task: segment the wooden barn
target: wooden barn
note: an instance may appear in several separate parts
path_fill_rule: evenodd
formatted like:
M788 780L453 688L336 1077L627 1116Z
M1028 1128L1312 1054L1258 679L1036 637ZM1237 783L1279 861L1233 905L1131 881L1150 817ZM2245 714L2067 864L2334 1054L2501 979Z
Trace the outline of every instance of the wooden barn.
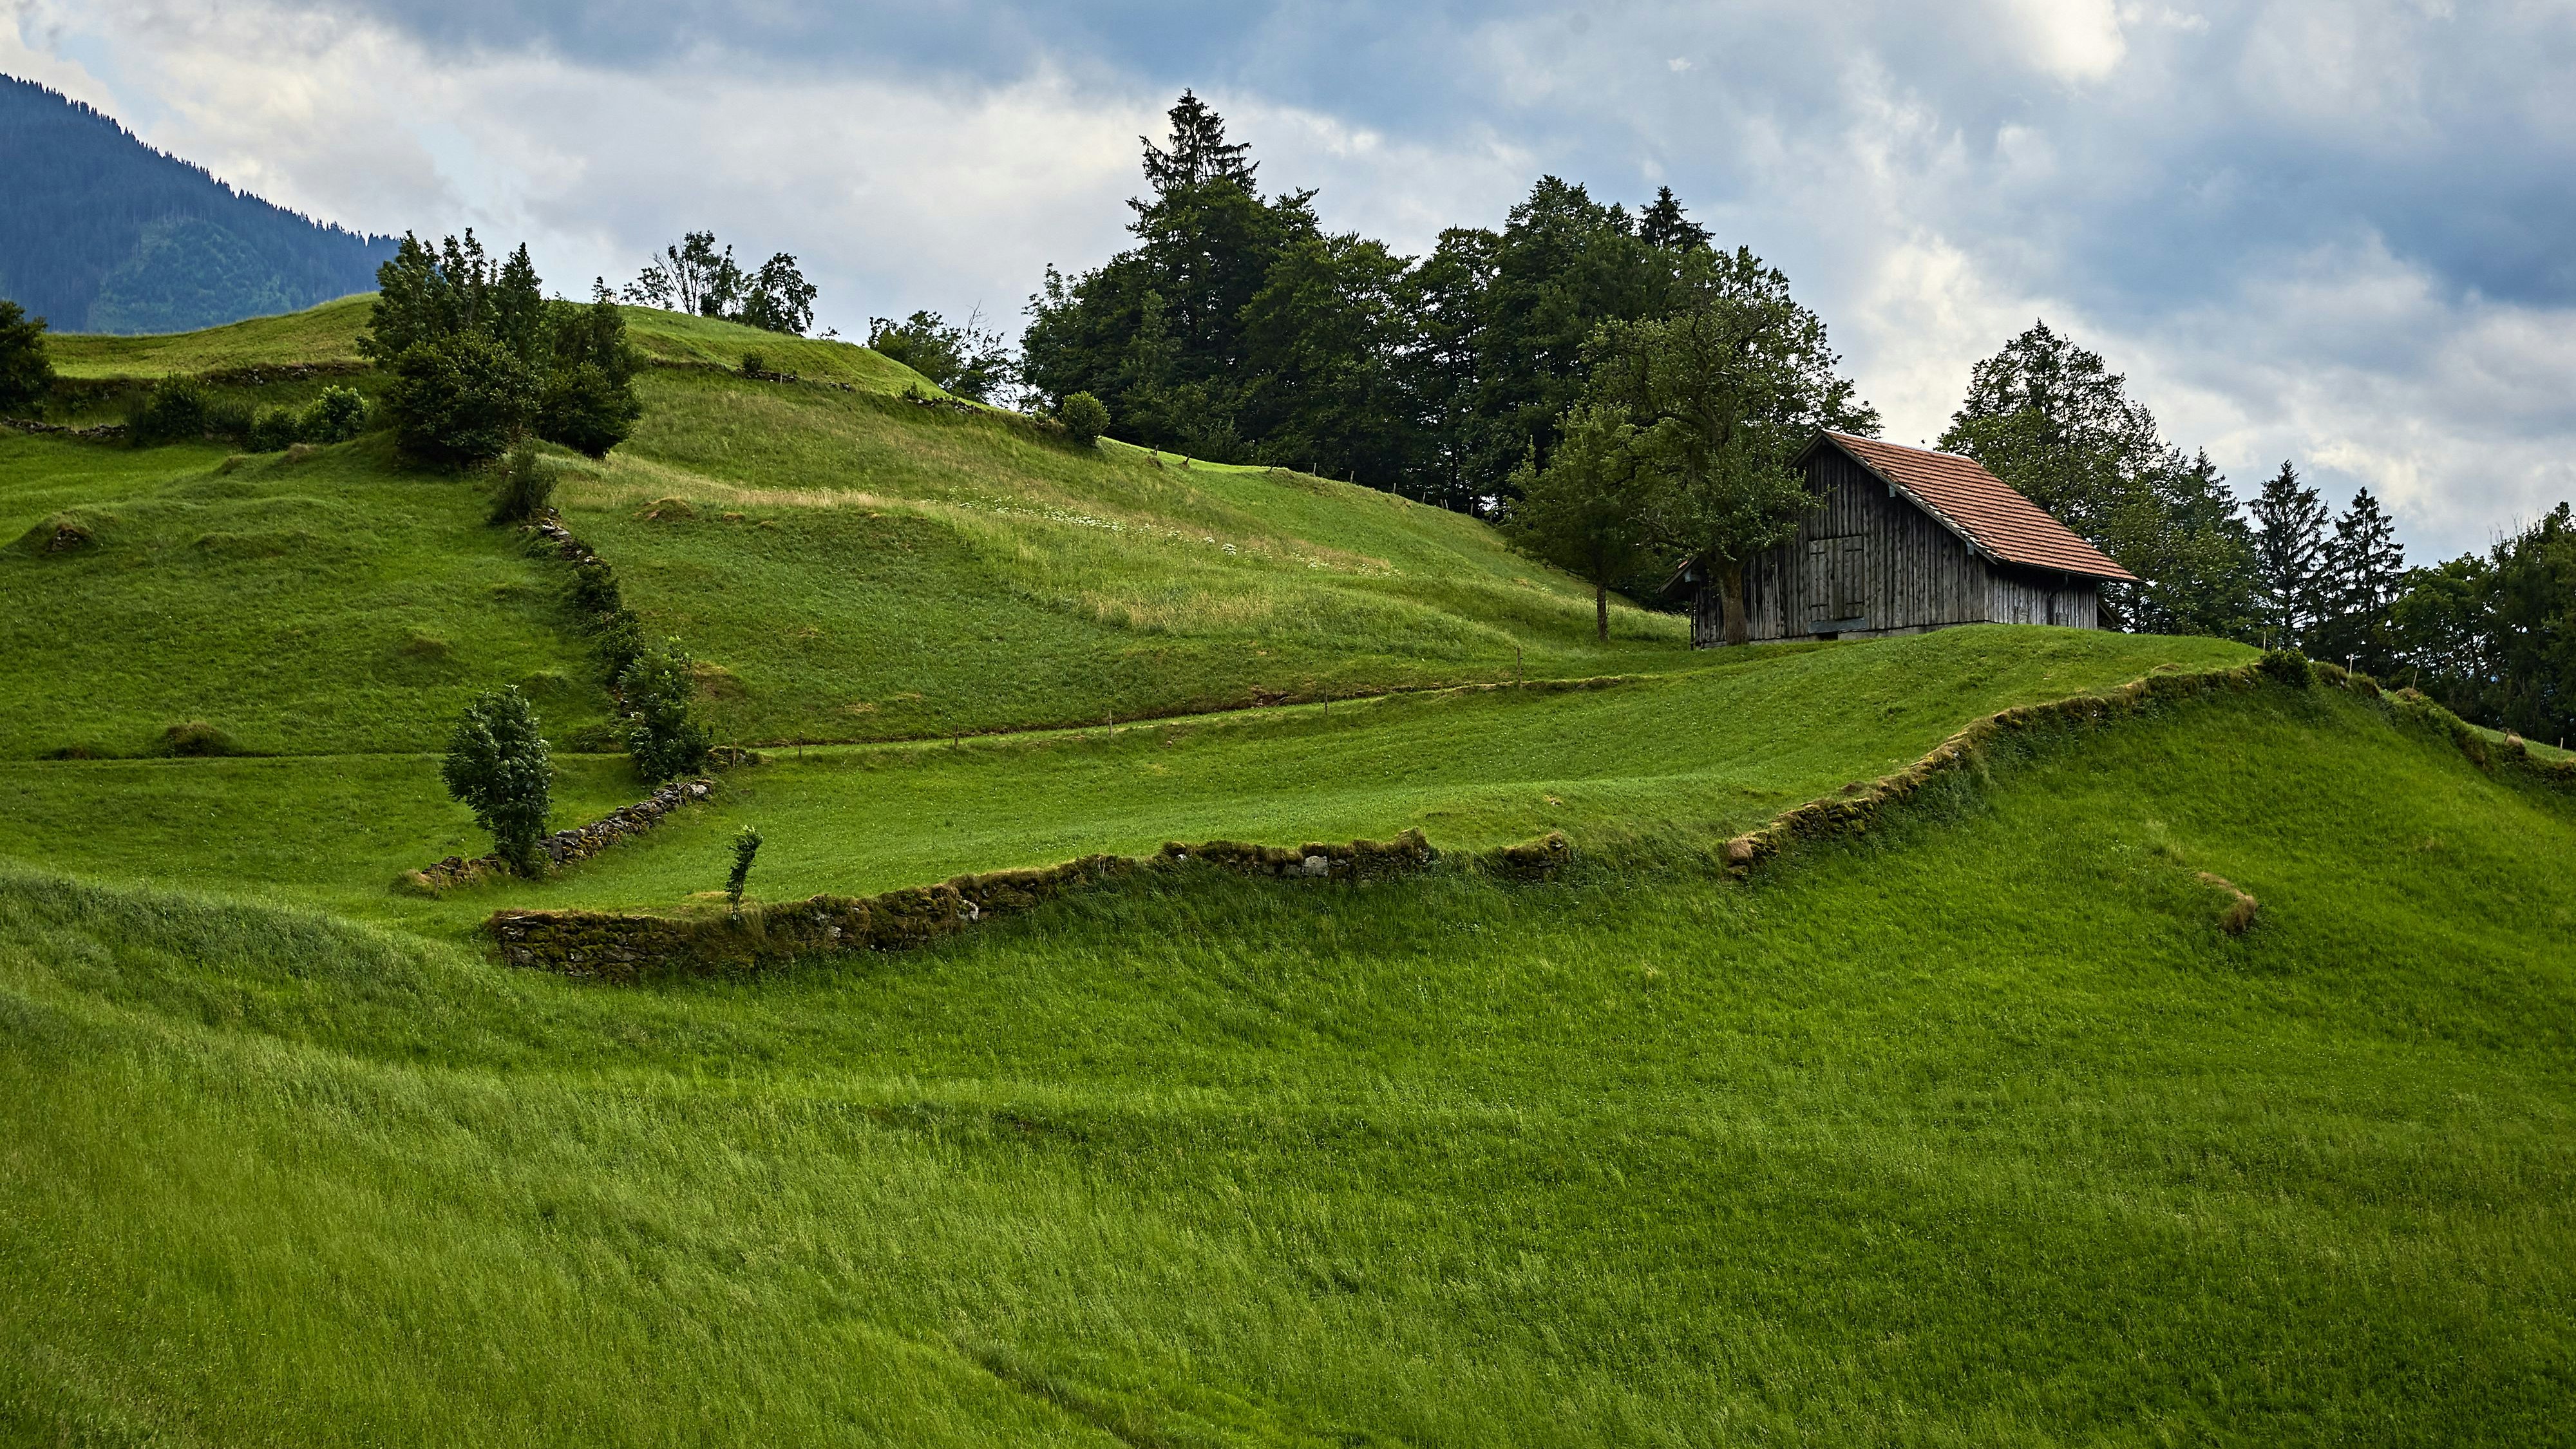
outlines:
M1804 450L1797 463L1823 498L1792 539L1746 564L1744 583L1750 640L1881 637L1986 621L2099 628L2101 583L2136 579L1970 458L1824 431ZM1725 643L1722 592L1704 564L1694 563L1676 577L1673 588L1692 598L1694 645L1707 648Z

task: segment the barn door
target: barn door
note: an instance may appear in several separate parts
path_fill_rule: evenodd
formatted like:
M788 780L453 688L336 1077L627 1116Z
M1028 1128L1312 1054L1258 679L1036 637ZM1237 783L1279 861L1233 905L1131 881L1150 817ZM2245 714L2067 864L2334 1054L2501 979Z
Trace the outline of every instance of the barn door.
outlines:
M1835 617L1828 612L1832 603L1834 565L1836 554L1829 540L1815 539L1808 542L1805 575L1805 601L1807 618L1811 626L1820 626Z
M1859 620L1868 613L1865 582L1864 538L1852 537L1842 541L1835 592L1837 601L1836 620Z

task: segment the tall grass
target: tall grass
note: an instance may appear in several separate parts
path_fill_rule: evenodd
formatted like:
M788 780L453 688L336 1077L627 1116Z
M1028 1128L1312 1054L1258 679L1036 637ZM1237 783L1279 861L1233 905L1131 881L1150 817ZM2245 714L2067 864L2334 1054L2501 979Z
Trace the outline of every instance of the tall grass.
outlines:
M1886 839L1825 849L1747 885L1692 871L1587 868L1558 886L1512 888L1456 874L1361 888L1219 879L1148 883L1074 899L926 953L818 966L763 983L616 992L499 971L455 950L300 916L14 875L1 882L0 1419L26 1438L210 1441L1438 1443L2551 1442L2562 1428L2576 1259L2576 1039L2576 827L2564 802L2521 796L2358 700L2272 693L2202 702L2037 748ZM2259 924L2231 937L2197 871L2218 872L2264 900Z

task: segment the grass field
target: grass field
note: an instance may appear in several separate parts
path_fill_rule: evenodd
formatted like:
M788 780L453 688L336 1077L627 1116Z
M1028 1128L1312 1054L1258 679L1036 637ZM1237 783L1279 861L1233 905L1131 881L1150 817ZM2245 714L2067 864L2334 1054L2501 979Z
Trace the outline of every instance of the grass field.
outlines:
M719 732L768 751L667 826L547 880L408 896L395 875L485 841L438 785L436 748L469 692L521 683L557 742L599 734L610 705L552 562L485 522L481 482L406 468L379 434L289 457L0 437L0 1444L2165 1445L2576 1444L2576 799L2478 766L2412 712L2341 690L2264 686L2003 736L1864 840L1804 845L1737 878L1713 859L1725 836L1904 765L1987 712L2252 657L2216 641L1990 626L1897 640L1693 654L1678 619L1621 606L1600 646L1585 589L1510 554L1476 521L1301 475L1190 463L945 403L865 349L634 311L648 414L606 462L557 457L563 517L614 564L630 606L695 652ZM803 962L759 978L614 989L498 966L474 927L503 904L665 909L716 888L741 825L765 832L751 894L777 900L1222 836L1283 844L1424 830L1451 860L1372 885L1149 871L909 953ZM56 340L92 411L160 374L350 361L365 299L175 338ZM591 820L642 792L624 756L558 753L556 823ZM1473 870L1464 853L1555 829L1578 848L1557 880L1512 886ZM169 726L196 719L256 756L154 759ZM229 389L283 401L315 378L234 372ZM2250 931L2223 928L2237 886L2261 901ZM740 376L746 350L799 382Z
M434 756L27 763L0 767L0 855L105 879L178 882L455 934L504 904L668 907L721 884L734 829L756 823L766 838L753 893L775 898L885 890L964 872L1044 864L1093 852L1149 853L1166 840L1223 837L1287 844L1425 830L1438 847L1474 851L1562 828L1586 851L1701 850L1790 806L1910 763L1965 721L1995 709L2109 687L2162 666L2237 663L2248 651L2214 642L1996 626L1855 646L1763 651L1734 664L1581 692L1464 692L1261 711L1120 729L942 743L773 751L766 764L726 774L717 801L547 882L501 882L426 902L388 889L399 872L485 846L464 810L445 799ZM562 824L597 817L641 791L621 757L566 758L556 806Z
M302 915L13 875L0 888L0 1091L18 1128L0 1154L0 1422L44 1442L1761 1443L2563 1443L2576 1283L2571 812L2484 778L2453 749L2342 695L2264 691L2048 741L1874 846L1827 848L1737 885L1691 870L1586 868L1561 885L1513 888L1454 873L1361 889L1201 879L1082 896L926 953L812 968L761 983L618 992L494 970L455 948ZM2224 936L2207 869L2263 899L2251 934Z

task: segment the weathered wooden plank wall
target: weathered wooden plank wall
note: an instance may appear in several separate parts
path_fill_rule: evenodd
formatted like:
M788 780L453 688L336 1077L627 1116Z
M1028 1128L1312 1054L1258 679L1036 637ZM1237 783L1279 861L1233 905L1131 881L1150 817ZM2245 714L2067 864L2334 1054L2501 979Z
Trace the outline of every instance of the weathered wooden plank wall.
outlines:
M1793 538L1747 565L1745 581L1749 635L1754 642L1815 636L1864 637L1991 621L2061 624L2089 628L2098 626L2098 586L2088 580L1989 565L1953 531L1836 449L1821 448L1808 460L1810 479L1826 495ZM1712 582L1701 586L1694 597L1693 641L1702 648L1724 643L1723 605Z

